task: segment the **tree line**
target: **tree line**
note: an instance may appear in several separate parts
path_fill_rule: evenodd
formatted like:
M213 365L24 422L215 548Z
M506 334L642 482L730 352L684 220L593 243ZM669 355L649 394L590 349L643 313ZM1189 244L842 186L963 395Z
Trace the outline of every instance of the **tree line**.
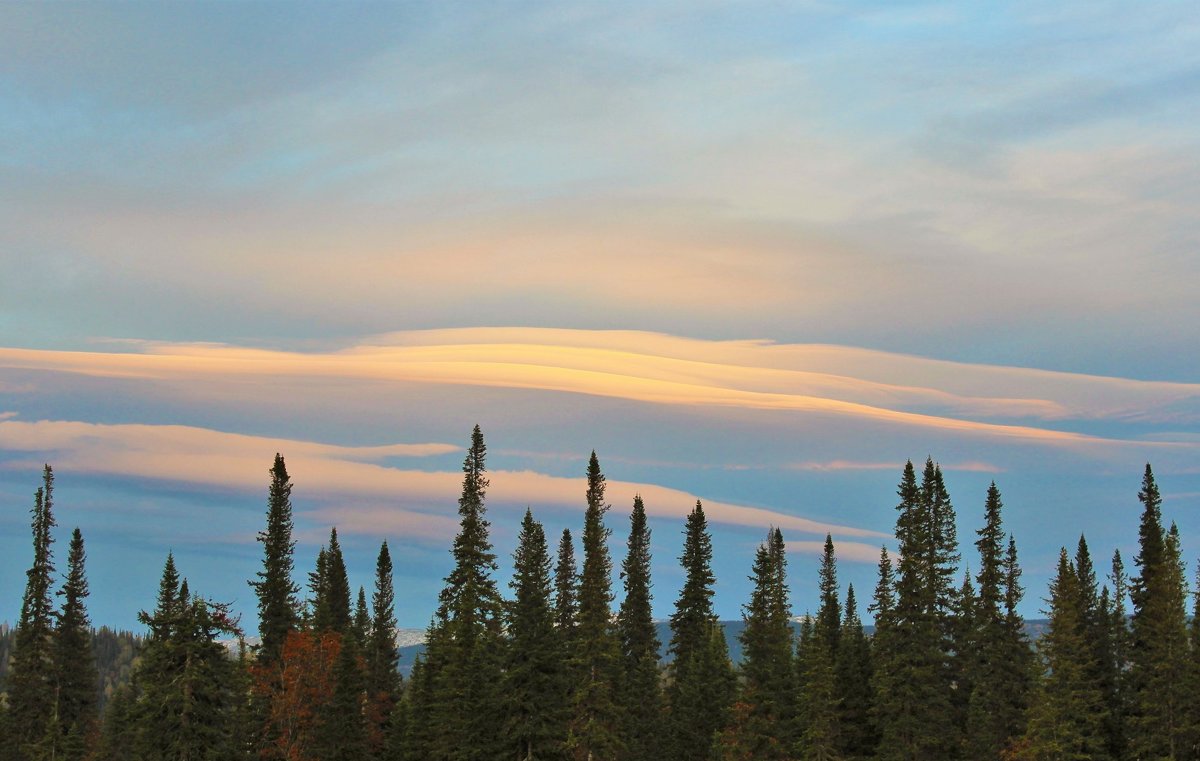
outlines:
M742 662L735 667L713 605L712 541L701 502L687 516L681 555L684 580L670 617L669 663L663 663L652 613L650 531L641 497L633 502L617 603L604 477L594 451L587 466L586 505L577 564L574 537L565 529L555 548L529 509L521 522L508 595L501 592L486 512L486 445L476 425L464 463L454 560L427 632L426 648L405 681L399 675L391 556L385 541L378 552L373 592L352 595L335 527L319 553L304 596L294 580L291 480L280 454L270 470L262 569L250 583L257 594L259 645L246 647L238 618L228 606L193 592L168 553L154 607L138 614L147 631L131 677L99 711L82 535L72 532L62 587L53 588L53 471L47 465L32 508L33 554L0 711L0 759L7 761L75 760L486 761L649 761L1023 759L1198 759L1200 755L1200 618L1187 616L1188 587L1178 528L1163 525L1161 493L1147 464L1138 496L1142 509L1134 576L1116 551L1108 574L1098 573L1085 538L1061 554L1046 600L1049 627L1036 644L1028 640L1018 608L1024 593L1015 539L1003 530L1001 493L993 482L985 496L982 525L975 533L976 572L963 571L956 515L939 466L929 458L920 474L907 462L898 487L895 554L882 547L876 586L867 608L876 626L867 637L853 586L839 588L835 544L827 535L818 577L819 607L795 628L782 531L771 527L749 567L753 589L743 609Z

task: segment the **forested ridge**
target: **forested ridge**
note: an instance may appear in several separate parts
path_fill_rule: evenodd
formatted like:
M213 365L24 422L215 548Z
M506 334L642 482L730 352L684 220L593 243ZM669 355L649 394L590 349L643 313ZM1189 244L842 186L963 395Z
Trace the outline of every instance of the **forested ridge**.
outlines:
M753 586L736 639L743 657L735 664L713 605L712 541L701 502L687 515L679 558L685 578L674 599L667 639L652 618L650 531L641 497L633 502L622 557L610 556L605 479L594 451L587 465L582 533L548 537L530 510L523 516L508 589L500 589L486 508L486 445L476 425L464 460L459 532L451 548L454 564L436 603L423 654L400 677L391 555L385 541L378 551L373 589L351 590L335 527L302 588L295 581L291 480L282 455L270 467L262 568L252 580L258 610L238 612L194 589L168 553L156 599L139 615L144 635L94 630L88 615L85 541L77 528L70 534L64 569L56 565L52 468L47 464L31 510L32 555L17 628L0 640L8 645L0 717L0 761L89 760L473 761L555 759L576 761L1047 759L1200 759L1200 618L1188 616L1189 593L1179 531L1163 521L1161 496L1149 464L1141 477L1138 551L1128 569L1119 552L1100 563L1082 535L1063 548L1044 600L1048 622L1034 644L1017 609L1024 595L1016 539L1004 530L1001 493L994 482L983 497L978 530L960 542L955 512L938 463L906 464L897 489L895 543L881 548L874 590L839 585L836 544L827 536L817 579L820 605L795 622L784 534L771 526L746 566ZM258 645L246 645L239 615L257 615Z

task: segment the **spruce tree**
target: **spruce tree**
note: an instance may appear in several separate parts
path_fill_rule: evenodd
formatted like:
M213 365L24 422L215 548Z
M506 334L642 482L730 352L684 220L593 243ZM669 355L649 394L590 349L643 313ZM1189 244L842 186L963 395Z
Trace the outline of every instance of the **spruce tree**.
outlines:
M808 761L835 761L841 758L838 725L838 707L836 703L834 667L828 641L814 620L806 616L802 624L796 657L797 673L800 695L798 704L797 739L794 751L795 757Z
M54 645L55 686L57 698L56 715L65 742L71 737L75 752L62 754L68 761L75 761L84 755L84 740L91 737L98 718L96 689L99 679L91 644L92 632L84 602L89 592L84 566L86 557L82 535L79 529L75 527L69 547L66 581L58 594L64 599L55 634Z
M663 757L680 761L705 758L710 754L715 736L728 722L735 680L722 629L712 607L714 576L711 567L712 547L702 506L699 500L687 519L684 548L680 560L685 572L685 581L670 619L672 634L669 651L674 657L669 672L671 678L668 688L669 723L669 745Z
M662 700L658 665L660 644L652 614L650 533L643 501L640 495L634 498L626 556L622 564L625 594L617 616L617 629L621 653L620 703L626 709L622 715L621 734L625 750L621 757L632 760L659 758L662 717Z
M1115 759L1126 758L1129 736L1128 725L1133 697L1129 672L1129 657L1131 646L1131 636L1126 606L1129 590L1129 580L1126 574L1122 557L1119 550L1115 550L1112 559L1110 580L1113 585L1112 601L1108 620L1109 624L1107 638L1109 642L1108 668L1112 678L1112 685L1107 695L1109 718L1104 729L1109 753Z
M743 608L744 629L739 636L743 649L740 704L744 707L739 722L736 747L738 753L757 759L789 759L793 740L791 731L796 702L792 676L793 670L791 611L786 576L786 561L781 531L773 528L768 533L766 541L757 548L750 578L753 584L750 600Z
M973 759L998 759L1011 740L1023 734L1024 713L1027 703L1028 646L1022 634L1022 623L1015 610L1021 596L1015 546L1010 536L1007 553L1002 521L1002 498L994 481L986 491L984 526L978 530L975 545L979 552L980 569L976 577L978 592L975 608L976 647L970 662L971 675L966 726L966 757Z
M360 652L365 648L371 628L371 618L366 599L365 589L360 585L357 596L350 631L355 639Z
M859 617L853 584L848 586L835 663L835 696L838 708L838 749L845 759L862 759L872 756L878 741L873 713L874 709L873 673L870 646Z
M819 573L819 584L820 604L814 625L814 633L824 644L827 650L831 653L836 651L839 635L841 616L837 578L835 549L831 536L827 533Z
M313 755L323 761L366 761L369 757L364 713L365 681L360 661L358 641L353 632L341 633L333 672L334 682L333 694L328 702L319 707Z
M578 575L572 537L568 529L564 529L559 541L554 572L554 606L555 636L560 662L560 680L555 690L555 694L562 705L569 708L574 704L575 689L580 682L572 659L576 645L578 610ZM569 721L571 712L566 714Z
M506 704L505 734L507 751L502 757L530 761L563 757L568 715L557 693L562 677L551 599L550 558L543 528L527 508L522 524L514 557L514 571L511 583L515 598L506 608L507 631L509 638L505 668L504 697Z
M948 661L949 617L944 606L952 599L949 587L946 514L952 514L940 483L940 474L930 459L926 466L923 484L918 487L912 462L906 464L898 490L900 498L896 530L900 557L895 583L896 601L888 617L889 637L887 663L879 663L878 713L881 733L880 758L908 760L952 757L958 745L953 728Z
M351 596L344 558L338 539L336 527L332 527L329 544L326 550L325 587L324 592L325 596L318 604L324 606L324 614L319 616L325 623L328 630L340 633L352 632Z
M277 452L270 472L271 478L268 494L266 529L257 534L257 540L263 544L263 569L257 573L258 581L250 581L258 599L260 647L257 654L259 663L264 665L276 661L288 633L297 630L299 625L299 610L297 600L299 589L292 579L295 542L292 538L293 522L290 497L292 486L283 457Z
M7 682L8 720L13 733L5 739L12 754L19 758L46 740L48 723L55 714L55 676L54 635L55 613L52 603L51 579L54 571L51 530L56 524L53 514L53 471L47 463L43 471L43 485L35 493L31 524L33 543L33 563L26 573L27 581L17 628L14 635L13 655Z
M1098 760L1107 758L1103 733L1106 710L1099 687L1091 677L1092 653L1086 641L1086 624L1081 606L1078 578L1064 547L1061 551L1056 575L1050 586L1049 628L1039 642L1038 647L1044 670L1030 710L1027 730L1022 747L1022 756L1037 760L1063 759Z
M378 756L391 735L403 735L403 728L396 734L390 726L397 713L397 704L400 698L401 680L398 670L399 654L396 644L396 628L393 576L393 567L387 543L383 541L377 559L374 589L372 597L372 616L366 650L368 709L367 708L368 732L372 751Z
M1147 464L1138 498L1144 508L1139 529L1139 554L1134 558L1141 571L1131 584L1133 608L1130 656L1130 678L1134 696L1129 749L1140 758L1182 758L1188 733L1188 702L1186 673L1187 651L1183 576L1180 566L1177 534L1170 535L1162 528L1161 499L1151 468Z
M610 531L604 526L603 517L610 507L604 502L605 480L593 450L587 469L586 513L582 538L583 564L580 576L578 621L573 659L575 671L580 681L575 692L568 744L573 756L582 761L601 761L617 758L622 749L619 731L619 710L615 690L620 671L620 647L612 622L611 561L607 544Z
M447 577L426 648L426 677L429 681L432 727L421 729L432 733L427 757L457 761L491 761L501 754L503 710L498 694L502 678L502 604L493 575L497 567L489 536L489 524L485 517L486 475L486 448L479 426L475 426L463 465L464 479L459 503L460 529L452 549L455 565Z

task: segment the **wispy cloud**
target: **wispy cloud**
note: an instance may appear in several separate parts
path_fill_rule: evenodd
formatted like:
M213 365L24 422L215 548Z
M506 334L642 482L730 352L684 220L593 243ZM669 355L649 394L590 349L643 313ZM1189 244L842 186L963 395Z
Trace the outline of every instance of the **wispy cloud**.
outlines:
M334 379L461 385L575 393L664 405L782 411L851 417L902 428L919 428L993 439L1090 448L1132 443L1063 428L1074 421L1145 419L1169 410L1177 420L1191 419L1200 407L1200 384L1156 382L950 362L836 346L775 344L761 341L702 341L642 332L475 328L391 334L336 351L306 353L215 344L145 342L118 353L0 349L0 367L57 371L104 377L206 383L213 379L286 377L328 381ZM1137 442L1140 446L1166 448L1192 447L1188 442ZM979 469L979 464L966 463L961 469ZM826 468L846 468L844 462Z
M49 457L60 470L183 483L210 488L258 491L264 488L268 463L275 452L283 452L299 495L324 503L307 513L323 521L344 521L347 530L368 533L384 527L420 537L450 538L458 520L451 517L461 485L462 472L403 469L375 463L383 457L419 457L451 453L458 448L442 444L401 444L372 447L345 447L305 441L249 436L193 427L128 424L96 424L73 421L0 421L0 449ZM494 470L490 475L489 500L515 509L534 504L552 510L579 511L582 493L580 481L527 470ZM781 511L704 499L706 513L713 522L744 526L774 526L807 533L835 533L848 536L885 536L877 531L813 520ZM607 496L619 513L628 511L635 495L642 495L650 516L682 519L701 496L660 485L609 479ZM346 499L358 502L347 507Z

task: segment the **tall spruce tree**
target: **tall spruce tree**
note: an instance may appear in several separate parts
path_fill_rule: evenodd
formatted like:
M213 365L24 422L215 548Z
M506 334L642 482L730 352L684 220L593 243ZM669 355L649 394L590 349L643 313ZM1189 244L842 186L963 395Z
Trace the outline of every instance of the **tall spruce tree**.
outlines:
M388 738L394 735L391 724L397 713L397 706L401 693L401 679L398 671L399 653L396 644L396 628L393 576L393 567L387 542L383 541L377 557L375 580L372 598L372 612L368 640L365 646L366 675L368 735L372 752L377 756L382 753Z
M344 558L337 535L336 527L331 528L329 544L325 552L326 561L324 597L318 601L318 619L323 621L328 630L344 634L352 631L351 595Z
M358 639L352 630L340 634L337 654L333 670L334 686L330 700L317 708L318 718L314 740L313 756L324 761L366 761L369 757L367 731L364 712L365 694L365 678L361 665Z
M554 573L554 601L553 612L555 624L555 636L560 662L560 680L555 690L555 694L562 705L570 709L574 703L575 690L580 682L572 658L575 651L578 617L578 572L575 557L573 540L569 529L564 529L558 545ZM566 716L569 722L571 714L569 709Z
M668 700L669 712L669 746L664 753L665 758L687 761L709 757L716 733L728 722L736 682L723 632L712 606L714 575L711 568L712 546L702 505L698 502L687 518L684 548L680 560L685 572L685 581L670 619L672 634L669 650L674 657L669 672Z
M807 761L836 761L841 759L834 668L831 651L826 636L819 631L817 622L807 616L802 623L796 658L796 675L800 694L798 704L796 733L797 737L794 750L795 757Z
M841 615L837 577L835 548L830 534L827 534L818 576L818 585L820 597L820 604L814 625L814 633L823 643L829 653L836 652L840 631Z
M257 534L257 540L263 544L263 569L257 573L258 580L250 582L258 599L260 645L257 656L258 663L267 664L277 660L288 633L297 630L299 625L298 587L293 580L293 554L296 542L292 539L293 523L291 500L292 486L283 457L277 452L270 472L271 478L268 493L266 528Z
M841 756L848 759L863 759L873 755L877 740L873 710L874 701L873 682L873 671L869 641L865 634L858 612L853 584L848 586L835 663L835 697L838 710L838 748Z
M1103 733L1106 709L1099 687L1090 676L1093 652L1086 642L1087 633L1077 574L1064 548L1060 553L1056 575L1050 586L1049 628L1039 642L1039 653L1043 662L1043 673L1030 710L1027 730L1018 757L1039 761L1055 759L1085 759L1098 761L1107 758Z
M475 425L463 466L464 480L459 502L460 530L451 549L455 564L440 595L438 608L426 648L426 676L430 681L433 726L422 729L433 733L426 757L456 761L490 761L501 755L503 710L498 694L502 680L502 603L493 575L498 567L489 537L489 524L485 517L486 475L486 448L479 425Z
M1011 544L1011 563L1006 552L1006 538L1003 530L1001 493L993 480L987 491L984 509L984 526L978 530L975 545L979 552L980 569L976 577L978 592L975 609L976 646L969 664L971 672L966 729L966 757L972 759L998 759L1011 740L1023 734L1024 712L1027 704L1028 658L1021 657L1021 651L1028 649L1019 626L1013 626L1008 616L1016 616L1016 606L1020 599L1015 543Z
M753 584L750 600L743 608L744 629L739 636L743 649L740 703L743 707L736 736L736 744L731 744L728 755L767 760L789 758L793 744L792 729L796 700L792 676L793 666L791 612L786 575L786 560L781 532L773 527L756 551L750 579Z
M617 617L617 630L621 653L621 671L619 685L619 703L626 708L622 714L621 733L624 749L621 757L633 761L658 758L660 754L660 737L663 712L658 663L660 644L652 615L650 531L642 498L638 495L634 497L626 556L621 566L625 592Z
M92 632L85 605L89 590L84 566L86 557L82 535L79 529L75 528L70 542L65 583L58 594L64 599L56 630L54 644L55 687L57 699L56 718L63 734L61 739L64 749L68 743L73 746L72 751L61 755L69 761L75 761L86 754L85 740L92 736L98 717L96 689L99 679L91 644Z
M1138 497L1144 508L1139 529L1139 554L1134 558L1141 572L1130 584L1133 607L1130 659L1130 679L1134 694L1132 719L1130 727L1130 749L1136 757L1177 759L1183 756L1189 728L1186 669L1187 655L1185 593L1179 558L1178 540L1164 531L1161 514L1161 496L1148 463Z
M887 625L892 629L887 664L881 663L877 706L881 733L880 758L887 759L953 758L959 743L954 730L949 663L949 606L954 592L949 585L954 550L948 543L953 514L936 466L929 459L920 488L911 461L906 464L898 490L899 498L896 532L900 557L895 583L896 601Z
M51 529L56 525L53 513L53 471L47 463L43 470L43 484L35 493L31 524L33 544L33 561L26 574L26 584L17 628L14 637L14 649L7 682L8 720L13 733L0 742L8 745L9 753L18 758L38 752L48 744L53 748L53 733L48 733L48 726L56 710L54 642L55 613L52 601L51 579L54 572Z
M357 594L350 630L356 641L360 654L366 647L371 629L371 617L366 598L365 589L361 584Z
M573 701L573 711L568 742L572 755L581 761L602 761L618 758L621 748L619 705L615 691L620 672L620 646L612 622L611 561L607 544L610 531L604 526L603 517L610 507L604 502L605 480L593 450L587 469L586 513L582 538L583 564L580 576L578 624L573 659L578 682Z
M528 508L523 519L514 558L514 572L510 585L516 597L505 607L509 640L504 680L506 754L501 757L529 761L563 758L568 713L556 693L562 680L560 655L557 643L551 597L550 558L543 528Z

